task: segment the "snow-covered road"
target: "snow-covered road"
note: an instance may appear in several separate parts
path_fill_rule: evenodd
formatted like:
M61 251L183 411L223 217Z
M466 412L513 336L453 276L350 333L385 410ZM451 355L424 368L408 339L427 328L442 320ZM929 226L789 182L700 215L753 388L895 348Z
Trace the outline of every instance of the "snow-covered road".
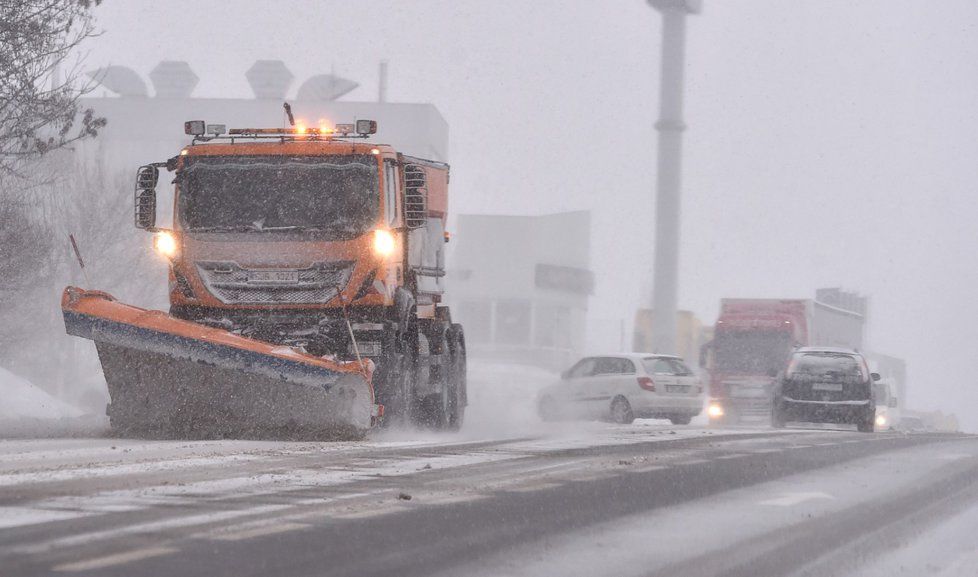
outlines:
M329 443L136 441L119 439L21 440L0 442L0 565L5 576L68 573L108 575L426 574L545 575L650 574L719 575L769 557L827 529L822 525L849 518L853 510L879 511L877 521L869 515L864 524L893 529L907 516L921 513L898 505L909 488L945 483L945 493L965 502L971 486L961 487L960 474L978 470L978 442L970 437L884 434L868 435L844 431L713 430L647 421L630 427L593 423L559 423L525 434L480 438L472 433L445 436L393 431L359 443ZM887 547L871 544L869 557L877 558ZM783 574L786 566L773 563L770 575Z

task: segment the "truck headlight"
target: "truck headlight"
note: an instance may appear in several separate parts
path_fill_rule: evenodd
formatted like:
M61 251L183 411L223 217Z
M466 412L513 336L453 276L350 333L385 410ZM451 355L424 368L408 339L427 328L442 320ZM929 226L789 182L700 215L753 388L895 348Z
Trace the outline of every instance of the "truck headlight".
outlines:
M395 241L394 237L390 231L382 229L374 230L374 242L373 244L375 253L383 257L388 257L394 252L395 246Z
M707 413L710 418L718 418L724 416L724 410L721 404L713 402L708 405Z
M154 237L154 248L162 255L170 259L174 258L178 251L178 244L175 236L172 232L166 231L159 231Z

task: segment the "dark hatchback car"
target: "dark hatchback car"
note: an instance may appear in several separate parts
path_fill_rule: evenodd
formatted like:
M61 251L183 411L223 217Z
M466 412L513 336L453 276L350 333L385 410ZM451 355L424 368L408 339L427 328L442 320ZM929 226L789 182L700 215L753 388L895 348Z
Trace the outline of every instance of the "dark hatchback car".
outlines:
M787 368L775 386L773 402L772 426L780 428L790 421L855 424L860 432L873 432L875 423L875 405L872 392L872 383L880 378L878 374L869 372L865 358L857 352L848 349L813 347L799 348L793 353Z

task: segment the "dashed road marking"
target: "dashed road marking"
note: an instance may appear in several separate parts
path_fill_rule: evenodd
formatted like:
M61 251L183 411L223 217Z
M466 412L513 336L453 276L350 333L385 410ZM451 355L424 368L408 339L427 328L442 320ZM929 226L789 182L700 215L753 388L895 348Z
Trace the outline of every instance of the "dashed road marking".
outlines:
M742 458L747 457L751 455L744 453L736 453L732 454L728 454L717 457L717 459L724 459L722 460Z
M694 465L705 464L712 462L707 459L688 459L686 460L679 461L673 464L675 465L684 466L690 465Z
M626 469L628 473L644 473L661 470L669 469L669 466L661 465L646 465L648 466L643 466Z
M760 505L779 506L785 507L797 505L808 501L822 499L836 499L833 496L823 492L791 492L782 494L782 496L772 499L759 502Z
M89 516L95 514L84 511L73 511L51 510L33 507L0 507L0 529L5 529L40 524L55 521L60 521Z
M53 567L53 571L60 572L76 572L96 570L118 565L126 564L141 560L175 553L179 549L168 547L151 547L79 561L66 563Z
M224 541L236 541L249 539L308 528L310 525L298 523L277 523L275 524L270 524L232 531L227 531L215 532L207 537L210 539Z

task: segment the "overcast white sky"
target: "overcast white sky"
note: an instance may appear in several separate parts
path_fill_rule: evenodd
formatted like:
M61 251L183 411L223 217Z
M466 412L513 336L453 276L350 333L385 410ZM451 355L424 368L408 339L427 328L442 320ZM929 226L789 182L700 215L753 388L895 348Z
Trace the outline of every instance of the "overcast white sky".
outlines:
M706 0L703 13L690 19L688 32L687 117L680 303L712 324L720 297L811 297L818 286L842 286L871 295L871 344L874 349L908 359L912 404L955 411L971 429L978 429L978 387L972 355L978 348L978 231L978 186L978 2L963 0ZM293 90L308 76L333 70L362 84L347 100L374 100L378 60L390 60L389 100L435 103L450 123L454 212L532 214L584 208L593 210L593 267L599 279L591 310L598 318L630 318L646 299L651 253L659 33L659 17L643 0L427 1L278 1L108 0L96 11L105 34L91 43L87 66L126 65L145 75L162 59L186 60L201 78L195 96L251 97L244 73L256 59L283 59L296 77Z

